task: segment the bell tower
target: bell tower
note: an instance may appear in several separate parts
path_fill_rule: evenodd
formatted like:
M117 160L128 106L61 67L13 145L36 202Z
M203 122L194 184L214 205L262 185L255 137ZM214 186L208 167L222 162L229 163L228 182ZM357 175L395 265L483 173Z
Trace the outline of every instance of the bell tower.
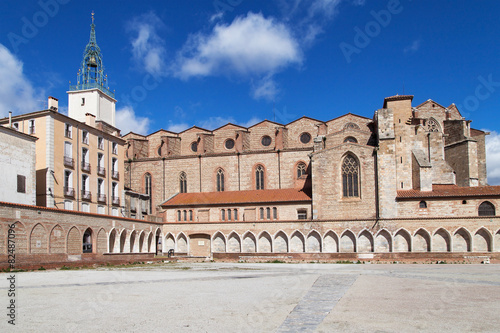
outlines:
M77 76L77 85L70 85L68 93L68 115L78 121L85 122L86 118L86 114L92 114L96 121L103 121L115 127L115 107L116 101L114 97L114 93L109 90L107 77L104 73L103 58L99 47L96 41L94 18L94 14L92 11L92 21L89 41L85 48L82 61Z

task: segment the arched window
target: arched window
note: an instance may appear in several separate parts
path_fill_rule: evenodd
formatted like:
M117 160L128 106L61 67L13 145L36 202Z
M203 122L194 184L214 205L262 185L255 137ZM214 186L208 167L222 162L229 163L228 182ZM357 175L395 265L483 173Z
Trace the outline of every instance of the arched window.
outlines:
M342 166L343 191L343 197L359 197L359 168L358 163L355 158L351 155L347 155L344 160Z
M344 143L348 143L346 142L353 143L358 143L357 139L355 137L349 136L344 139Z
M147 173L145 175L145 194L149 196L149 211L152 212L152 189L151 174Z
M180 188L180 193L187 193L187 177L185 172L181 172L179 176Z
M83 239L83 253L92 253L92 232L90 228L89 228L84 232Z
M301 177L306 175L306 170L307 168L305 163L301 162L297 165L297 178L301 178Z
M353 129L358 130L360 129L358 125L354 123L350 122L348 123L346 123L344 127L344 129Z
M256 189L259 190L263 190L264 188L264 169L262 165L258 165L256 169Z
M478 210L478 215L481 216L495 216L495 206L491 203L487 201L486 201L482 203L481 203Z
M420 201L419 206L419 208L427 208L427 204L426 201Z
M260 208L259 210L260 214L260 218L261 220L264 219L264 208Z
M222 209L221 212L221 220L224 221L225 221L225 209Z
M224 174L223 170L219 168L217 172L216 180L217 184L217 191L220 192L224 191Z

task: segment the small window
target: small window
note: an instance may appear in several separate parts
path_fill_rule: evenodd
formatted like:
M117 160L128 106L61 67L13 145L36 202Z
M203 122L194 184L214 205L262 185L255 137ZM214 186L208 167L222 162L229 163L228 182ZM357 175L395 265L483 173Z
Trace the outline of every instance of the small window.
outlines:
M183 220L186 221L187 221L187 212L185 209L183 212Z
M217 191L220 192L224 191L224 173L222 169L218 169L216 177L217 187Z
M309 133L305 132L300 135L300 141L304 144L305 144L309 143L311 139L311 135Z
M348 136L350 137L346 137L344 140L344 143L358 143L357 139L351 136Z
M84 144L88 144L89 142L89 138L88 131L83 130L82 133L82 141Z
M301 220L307 219L307 210L303 209L304 210L298 210L297 213L297 217L300 221Z
M180 221L181 221L181 212L179 209L177 212L177 220Z
M189 221L193 221L193 211L191 210L189 210Z
M419 208L427 208L427 204L426 201L420 201L419 206Z
M103 137L98 137L98 149L103 150L104 150L104 141Z
M196 142L192 142L191 145L191 149L193 152L197 152L198 148L198 143Z
M263 220L264 218L264 208L260 208L259 213L260 211L260 219Z
M275 207L273 207L273 219L275 219L276 221L277 217L277 208Z
M258 165L256 169L256 189L259 190L263 190L264 188L264 169L262 165Z
M116 155L118 154L118 147L117 143L113 142L112 145L112 153Z
M187 193L187 177L185 172L181 172L179 176L180 189L180 193Z
M17 175L17 192L20 193L26 193L26 177L22 175Z
M12 128L18 131L19 131L19 124L20 123L16 122L12 124Z
M233 149L235 144L234 140L232 139L227 139L225 142L225 148L228 149Z
M467 200L462 200L462 204L467 204Z
M86 105L85 104L85 98L82 98L81 105L82 106Z
M306 176L306 164L302 162L297 165L297 178L301 178L302 176Z
M29 132L27 133L31 134L35 134L35 120L29 120L28 122L29 124L29 128L28 126Z
M484 202L479 205L478 215L481 216L495 216L495 206L491 203L487 201Z
M221 220L224 221L225 221L225 209L222 209L221 212Z
M230 209L227 210L228 217L228 221L231 221L232 219L232 210Z
M65 124L65 137L70 138L72 138L72 126L69 124Z
M238 210L236 209L234 209L234 220L237 221L238 219Z
M261 144L266 147L270 146L272 142L272 141L271 137L266 135L267 136L263 136L261 140Z
M269 207L267 207L266 210L266 217L267 219L271 219L271 211Z

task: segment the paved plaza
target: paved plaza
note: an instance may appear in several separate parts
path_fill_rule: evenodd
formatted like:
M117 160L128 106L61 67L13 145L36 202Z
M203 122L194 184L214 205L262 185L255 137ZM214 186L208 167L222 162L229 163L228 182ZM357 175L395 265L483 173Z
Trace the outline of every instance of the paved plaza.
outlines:
M82 270L53 270L15 273L16 304L16 326L8 325L7 307L10 299L8 295L10 273L0 273L2 291L0 301L5 312L0 323L0 332L70 332L79 331L104 332L340 332L498 332L500 328L500 265L319 264L241 263L162 263L120 268L116 267Z

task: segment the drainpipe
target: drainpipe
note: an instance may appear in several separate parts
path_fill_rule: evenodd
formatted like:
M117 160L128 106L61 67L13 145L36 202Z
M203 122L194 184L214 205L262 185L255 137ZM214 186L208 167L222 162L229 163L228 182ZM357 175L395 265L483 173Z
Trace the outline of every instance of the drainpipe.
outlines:
M279 149L277 150L278 164L279 180L279 189L281 189L281 173L280 156L280 151Z
M165 157L162 158L163 164L163 201L165 201Z
M238 189L241 190L240 174L240 152L237 152L238 164Z
M379 223L380 215L380 208L379 191L379 187L378 182L379 178L378 171L378 148L377 146L374 150L374 160L375 188L375 195L376 215L376 219L374 227Z

